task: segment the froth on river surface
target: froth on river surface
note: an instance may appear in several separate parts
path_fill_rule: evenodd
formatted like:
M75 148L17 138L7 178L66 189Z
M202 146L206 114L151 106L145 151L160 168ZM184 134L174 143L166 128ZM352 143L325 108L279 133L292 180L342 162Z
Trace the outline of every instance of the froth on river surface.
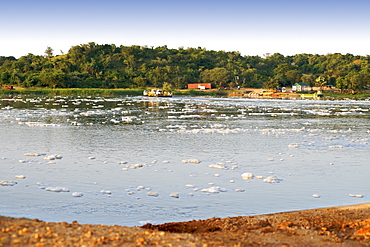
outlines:
M3 96L0 101L0 213L5 216L37 218L47 221L77 221L82 223L135 226L149 222L159 223L216 217L239 216L368 202L370 197L370 120L370 101L320 101L201 98L156 98L134 97L117 98L27 97L11 98Z

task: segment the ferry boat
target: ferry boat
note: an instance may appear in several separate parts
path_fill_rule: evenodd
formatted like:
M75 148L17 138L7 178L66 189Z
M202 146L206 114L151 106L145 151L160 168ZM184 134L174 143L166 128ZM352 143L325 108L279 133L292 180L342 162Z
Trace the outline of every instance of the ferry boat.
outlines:
M172 93L170 92L165 91L160 89L151 89L150 91L146 90L143 93L144 96L153 97L172 97Z

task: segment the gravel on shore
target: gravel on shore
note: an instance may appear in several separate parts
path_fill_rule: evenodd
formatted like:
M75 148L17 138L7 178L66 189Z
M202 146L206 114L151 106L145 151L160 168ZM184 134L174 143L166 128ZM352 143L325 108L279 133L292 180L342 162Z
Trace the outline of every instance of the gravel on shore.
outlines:
M134 227L80 224L76 221L71 223L63 222L45 222L37 219L15 218L0 216L0 246L34 246L38 247L47 246L179 246L199 246L203 247L216 246L348 246L370 246L370 203L352 205L269 214L254 216L246 216L223 218L213 218L205 220L196 220L185 222L177 222L158 225L147 224L141 227Z

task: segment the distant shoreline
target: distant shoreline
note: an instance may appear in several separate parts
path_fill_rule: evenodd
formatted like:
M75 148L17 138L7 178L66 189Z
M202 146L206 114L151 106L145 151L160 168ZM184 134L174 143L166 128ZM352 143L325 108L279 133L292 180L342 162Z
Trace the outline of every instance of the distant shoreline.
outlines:
M40 95L63 96L101 96L106 97L129 96L142 96L144 89L139 89L135 88L131 89L115 89L93 88L58 88L54 89L48 88L20 88L17 87L13 90L0 89L0 95ZM186 89L180 90L172 90L174 96L200 96L223 97L262 99L301 99L301 93L288 92L286 93L270 91L265 89L247 88L242 89L237 89L221 90L217 89L203 90ZM323 91L323 100L370 100L370 92L343 93L331 91Z

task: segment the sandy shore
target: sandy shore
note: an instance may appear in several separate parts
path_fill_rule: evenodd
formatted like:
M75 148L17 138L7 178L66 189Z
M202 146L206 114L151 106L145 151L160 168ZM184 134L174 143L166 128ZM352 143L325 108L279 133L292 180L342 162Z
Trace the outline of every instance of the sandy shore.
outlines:
M244 246L370 246L370 203L352 205L270 214L263 215L227 218L215 218L204 220L195 220L187 222L169 223L158 225L148 224L142 227L111 226L80 224L76 222L70 223L63 222L58 223L20 218L0 217L0 246L116 246Z

